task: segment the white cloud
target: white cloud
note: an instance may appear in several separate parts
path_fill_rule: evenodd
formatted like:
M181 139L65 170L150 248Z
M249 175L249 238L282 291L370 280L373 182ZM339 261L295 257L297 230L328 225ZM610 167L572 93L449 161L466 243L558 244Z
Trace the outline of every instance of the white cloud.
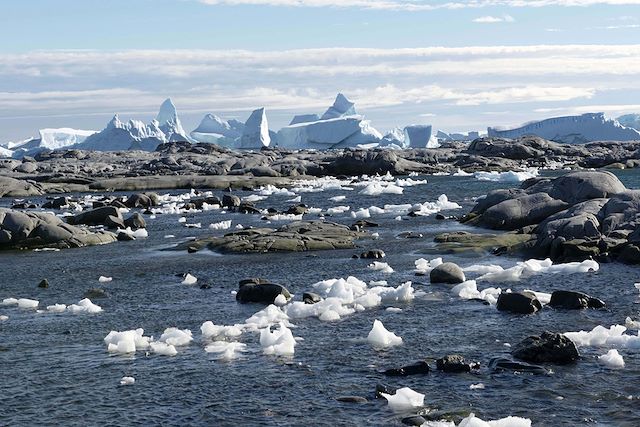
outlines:
M515 22L515 20L512 16L508 15L504 15L500 17L492 16L484 16L473 19L473 22L478 23L484 23L488 24L495 23L510 23Z
M414 0L292 0L196 0L201 3L212 5L223 5L236 6L240 5L288 7L322 7L345 8L356 8L378 10L413 11L426 11L442 9L457 9L472 8L476 9L490 7L536 8L553 6L568 7L582 7L596 5L608 5L612 6L631 5L640 5L640 0L502 0L434 1L428 3Z

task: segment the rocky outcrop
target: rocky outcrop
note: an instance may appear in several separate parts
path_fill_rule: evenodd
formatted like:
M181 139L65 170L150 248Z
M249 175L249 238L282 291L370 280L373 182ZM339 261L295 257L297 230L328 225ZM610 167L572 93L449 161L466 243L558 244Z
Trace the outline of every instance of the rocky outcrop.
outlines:
M532 292L522 291L524 292L503 292L499 295L496 308L500 311L506 311L519 314L532 314L542 309L542 305L540 302Z
M0 208L0 249L30 249L47 247L54 248L69 248L110 243L116 241L116 236L112 233L99 231L95 232L68 224L52 214L37 212L20 212L9 209Z
M512 354L515 358L534 363L543 363L566 364L575 362L579 357L578 351L574 343L568 338L561 334L549 332L544 332L539 336L530 336L525 339L513 347Z
M350 230L347 226L330 222L316 221L295 221L278 229L262 228L247 229L229 233L221 237L212 237L199 239L178 245L172 250L186 250L193 252L206 248L223 253L297 252L321 250L346 249L354 248L356 239L364 235L364 233Z
M273 304L278 296L281 295L287 300L291 299L291 295L287 289L282 285L276 284L260 279L247 279L249 280L244 280L239 283L239 288L236 294L236 300L241 303L251 303L249 302L268 304Z

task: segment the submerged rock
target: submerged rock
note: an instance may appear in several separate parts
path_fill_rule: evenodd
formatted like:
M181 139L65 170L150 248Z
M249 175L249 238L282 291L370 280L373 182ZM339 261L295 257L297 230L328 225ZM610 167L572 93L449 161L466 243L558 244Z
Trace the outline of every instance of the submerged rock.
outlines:
M524 372L536 374L543 374L545 375L549 373L549 371L543 367L519 361L516 361L509 358L503 357L496 357L491 359L489 363L489 367L494 371L499 372L503 371Z
M579 357L579 353L574 343L568 338L562 334L545 331L539 336L529 336L513 347L512 354L515 358L535 363L543 363L566 364L575 362Z
M593 308L600 309L605 307L605 303L601 300L580 292L572 291L562 291L554 291L551 296L549 306L556 308L571 309L576 309Z
M449 373L454 373L469 372L473 369L478 369L480 364L476 362L470 363L466 362L463 356L459 355L448 355L441 358L436 361L436 365L438 370Z
M393 368L385 370L384 374L388 376L405 376L423 374L428 374L430 371L430 367L426 361L420 361L413 364L405 366L398 368Z
M319 295L315 293L311 292L304 292L303 295L302 299L305 304L314 304L319 302L322 301L322 297Z
M256 303L273 304L278 296L282 294L287 301L291 298L291 294L289 292L284 286L272 283L254 283L240 282L239 289L236 294L236 300L241 303L248 303L252 302Z

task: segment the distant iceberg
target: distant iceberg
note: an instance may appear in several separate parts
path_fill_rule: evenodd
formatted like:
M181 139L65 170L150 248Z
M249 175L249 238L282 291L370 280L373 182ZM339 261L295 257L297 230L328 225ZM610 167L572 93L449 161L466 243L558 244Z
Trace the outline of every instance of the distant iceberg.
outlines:
M355 108L355 104L347 99L342 93L338 93L333 105L327 109L327 110L322 116L319 120L325 120L349 116L357 115Z
M240 139L240 144L239 148L244 149L259 149L270 146L271 138L268 125L265 108L259 108L261 109L254 110L246 122L242 136Z
M25 156L32 156L45 149L52 150L66 148L80 143L97 131L89 130L80 130L68 128L47 128L45 129L39 129L39 138L34 138L17 143L7 143L4 147L0 147L0 154L7 157L21 158Z
M622 125L626 127L632 128L637 130L640 131L640 114L629 114L618 117L616 120Z
M520 137L528 135L535 135L553 141L564 143L584 143L594 141L623 141L640 140L640 131L621 125L618 121L605 118L603 113L588 113L578 116L557 117L529 123L516 129L488 128L488 136L514 139Z
M210 143L214 143L222 146L233 147L236 145L236 140L242 136L245 126L242 122L232 119L228 121L214 114L206 114L197 128L190 133L191 138L197 142Z
M162 104L156 119L159 129L164 133L166 141L170 142L177 141L190 141L190 140L183 128L177 113L177 110L171 99L172 98L167 98Z

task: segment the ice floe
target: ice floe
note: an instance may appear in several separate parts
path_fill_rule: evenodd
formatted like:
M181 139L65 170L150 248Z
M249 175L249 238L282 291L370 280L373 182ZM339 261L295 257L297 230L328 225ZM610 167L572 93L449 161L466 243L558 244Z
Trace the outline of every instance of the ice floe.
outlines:
M107 351L111 353L118 353L122 354L133 353L138 350L144 350L148 349L153 338L152 337L144 336L144 331L141 327L135 330L119 331L111 331L104 339L104 341L107 346Z
M120 385L124 385L122 386L129 385L133 385L135 382L135 378L130 376L123 376L120 381Z
M615 369L620 369L624 368L625 364L623 357L620 355L616 349L611 349L605 354L598 357L599 362L607 367Z
M100 276L98 279L98 280L100 283L104 283L111 282L113 280L112 277Z
M393 268L390 267L388 263L387 263L375 261L374 262L368 265L367 268L371 270L378 271L380 271L384 273L389 274L394 272Z
M613 325L608 328L598 325L590 331L566 332L563 334L576 344L576 346L583 347L589 346L598 347L632 348L635 349L640 349L640 330L636 335L624 334L627 329L624 325Z
M196 283L198 279L194 276L189 273L187 273L184 277L183 281L180 283L187 285L192 285Z
M241 353L246 351L246 344L237 342L219 341L215 341L205 346L205 351L208 353L212 353L217 354L217 360L228 361L234 360L240 357Z
M379 350L383 350L395 346L403 344L402 338L396 335L392 332L388 331L380 321L376 319L371 330L368 335L367 341L374 349Z
M213 223L209 225L209 229L218 230L225 230L230 229L232 224L232 220L225 220L215 223Z
M555 264L548 258L544 260L529 259L523 262L518 262L516 266L505 269L503 267L494 265L474 266L467 267L464 271L481 271L485 268L488 272L475 279L481 281L504 282L517 281L531 277L538 274L551 273L551 274L560 273L564 274L585 273L598 271L599 265L595 260L585 260L581 262L575 262L560 264Z
M407 387L396 390L394 395L383 393L380 394L387 400L389 408L396 412L403 412L424 406L424 399L425 395L417 392Z
M487 181L507 183L519 183L531 178L537 177L539 174L538 168L530 168L525 171L519 172L512 171L500 172L492 171L488 172L480 171L473 174L476 179L482 181Z
M277 328L272 331L270 326L260 330L260 343L263 349L264 354L280 356L291 356L294 354L295 350L296 341L290 329L283 322L279 323Z

